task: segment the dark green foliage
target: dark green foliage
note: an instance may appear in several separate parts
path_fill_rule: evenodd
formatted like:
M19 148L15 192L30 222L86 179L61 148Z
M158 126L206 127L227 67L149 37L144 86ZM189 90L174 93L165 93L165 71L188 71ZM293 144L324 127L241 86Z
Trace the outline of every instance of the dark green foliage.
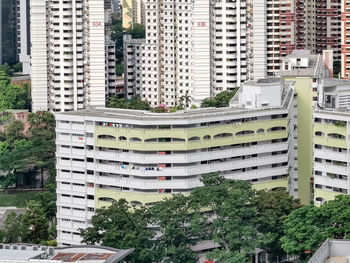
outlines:
M6 173L6 175L0 176L0 183L2 188L5 189L15 184L19 176L23 176L28 171L27 169L32 165L29 161L31 154L31 146L32 146L31 142L24 140L15 140L11 146L8 142L1 143L2 149L6 148L6 151L3 151L0 156L0 170Z
M198 262L197 255L188 246L195 244L195 239L197 235L196 231L190 227L185 227L192 224L196 214L192 209L190 202L190 198L182 195L175 195L173 198L164 200L163 202L160 202L150 209L152 216L152 223L158 226L162 234L159 238L155 246L158 253L159 258L163 258L165 263Z
M202 108L211 107L219 108L222 107L228 107L229 105L230 100L231 100L238 90L239 89L236 89L232 91L224 91L218 94L213 98L208 98L203 100L201 106Z
M133 28L128 29L124 29L122 25L122 18L121 14L114 14L112 18L112 25L111 30L112 28L111 39L116 42L115 43L116 55L116 59L117 65L120 65L123 61L123 35L126 34L131 34L133 38L145 38L145 28L143 25L139 24L135 24L134 23ZM122 72L119 67L117 73L118 77L120 75L118 73Z
M34 200L38 203L39 203L42 208L46 218L51 222L55 220L56 214L56 184L46 184L45 187L46 192L39 193L35 195Z
M124 72L124 65L121 63L117 63L116 66L115 70L116 68L116 75L118 76L122 76L122 75Z
M6 63L2 65L0 65L0 72L2 72L6 74L8 76L12 76L12 74L11 67Z
M132 36L132 38L138 39L138 38L142 39L145 38L145 27L144 25L135 23L132 28L126 29L126 34L131 34Z
M14 212L11 212L6 219L2 228L0 231L0 242L5 243L15 243L19 242L28 243L38 244L48 239L49 235L48 236L49 223L40 204L34 201L29 201L25 213L17 216Z
M111 38L114 42L115 40L116 58L117 63L122 63L123 61L123 38L124 30L122 24L122 16L120 15L114 15L112 18L112 22L111 31L112 29Z
M31 113L28 118L29 124L29 133L24 135L23 131L24 127L22 122L18 121L14 121L8 126L3 134L1 134L0 149L0 170L4 171L6 175L0 176L0 183L2 188L6 189L11 186L16 184L17 178L29 176L36 171L40 171L42 176L42 184L44 171L51 171L50 176L54 178L55 174L54 170L55 164L55 120L53 114L46 112L39 112L35 113Z
M21 237L22 242L38 244L42 241L48 240L49 236L48 232L49 226L49 222L45 215L44 211L40 203L33 201L29 201L26 210L24 214L20 216L20 221L21 225L20 225L23 230Z
M151 239L155 236L155 232L151 229L147 228L148 223L150 222L149 215L146 210L142 208L131 210L131 206L123 199L121 199L111 205L108 209L104 208L97 210L97 213L92 218L91 222L93 226L81 231L84 243L91 244L99 244L122 249L135 248L135 251L127 258L129 258L128 262L154 262L154 254L151 249L152 247L152 243Z
M285 235L281 239L282 243L282 247L287 253L300 256L301 259L306 259L310 256L304 252L310 250L313 254L327 237L327 224L325 221L328 219L320 219L321 214L319 208L312 206L304 206L290 214L284 223Z
M329 237L339 239L350 239L350 196L346 195L340 195L336 196L335 200L330 201L324 204L321 208L322 217L329 217L328 224L328 229L327 229Z
M23 67L21 62L18 62L12 66L12 69L16 72L22 72L23 68Z
M254 199L254 202L257 208L258 227L258 231L263 234L261 238L259 247L267 252L271 261L278 258L280 259L286 254L281 247L281 242L280 240L284 233L283 223L289 214L300 206L299 200L293 199L286 191L278 190L270 192L263 191L259 191Z
M215 259L221 262L243 263L249 261L249 256L254 253L257 246L258 232L256 228L257 213L256 208L251 201L254 197L255 193L250 183L242 181L227 180L217 174L210 174L203 178L204 187L195 189L191 195L192 202L197 203L202 209L205 208L211 211L206 217L206 221L212 220L212 224L209 224L207 232L205 236L219 244L220 248L215 249L207 254L208 259L213 260ZM213 219L213 213L215 216Z
M184 108L188 108L190 106L192 99L192 97L190 96L188 91L186 91L185 95L182 95L179 99L179 107L183 109Z
M336 59L333 63L333 74L334 78L338 78L340 73L341 73L341 61L337 60Z
M147 101L142 101L142 99L138 96L133 97L131 100L127 100L118 98L116 96L112 96L108 99L107 106L107 107L114 108L130 109L139 110L150 110L150 107Z
M284 229L285 235L281 238L282 244L282 248L288 253L292 255L298 255L303 262L306 262L319 247L327 238L333 238L342 239L349 238L350 228L350 196L346 195L339 195L332 201L330 201L320 207L310 206L305 206L296 210L289 215L284 223ZM310 254L304 252L311 250Z
M2 229L0 229L0 242L5 243L16 243L21 242L22 229L20 226L20 218L14 213L16 212L10 212L7 217L3 225Z
M29 98L26 90L19 87L10 83L10 79L8 75L1 71L0 72L0 110L3 111L10 109L30 109L30 98Z
M266 204L257 204L256 198L263 197L260 203L268 202L283 195L283 201L273 201L278 207L277 215L270 215L270 219L274 219L276 224L283 221L283 217L291 207L298 203L283 193L257 193L253 190L249 182L228 180L216 173L203 176L204 187L196 188L189 196L175 195L171 198L157 203L151 208L131 208L124 200L120 200L108 208L98 210L92 221L93 226L81 232L86 243L91 244L97 243L118 248L128 248L135 247L136 249L130 262L178 262L198 262L197 254L190 250L190 246L202 241L214 240L220 247L206 254L208 259L215 259L221 262L229 262L240 263L249 262L249 258L254 252L264 234L257 230L263 222L271 228L274 226L259 218L275 211ZM148 240L155 235L154 228L149 228L154 225L161 234L156 239ZM287 208L282 208L283 204ZM144 261L146 257L149 261Z

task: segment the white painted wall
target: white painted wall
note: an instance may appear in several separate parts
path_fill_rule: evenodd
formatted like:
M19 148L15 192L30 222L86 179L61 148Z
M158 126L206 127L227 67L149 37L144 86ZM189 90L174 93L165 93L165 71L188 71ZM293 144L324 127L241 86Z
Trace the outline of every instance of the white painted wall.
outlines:
M259 79L265 78L267 75L267 12L267 5L266 0L254 0L253 3L253 47L254 53L253 51L254 79L255 81Z
M48 73L47 62L47 28L46 30L47 16L46 9L47 1L39 0L31 0L30 4L31 10L30 12L31 16L31 22L30 26L31 34L31 51L32 61L31 78L32 100L33 101L32 108L33 112L44 110L44 111L48 110L48 78L47 71Z
M210 40L210 19L208 10L210 9L210 1L206 0L195 0L193 5L192 24L192 74L193 81L192 86L192 95L193 99L192 104L199 105L202 100L206 98L210 97Z

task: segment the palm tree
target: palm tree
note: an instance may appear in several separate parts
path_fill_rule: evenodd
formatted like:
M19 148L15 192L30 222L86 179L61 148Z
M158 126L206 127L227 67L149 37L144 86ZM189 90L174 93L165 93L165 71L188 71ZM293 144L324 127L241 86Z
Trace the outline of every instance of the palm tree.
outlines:
M186 108L188 108L189 107L192 100L192 98L189 94L189 91L186 91L185 95L181 96L180 99L180 105L183 105L183 101L184 103Z
M181 96L179 99L179 108L182 109L185 107L184 102L184 96Z

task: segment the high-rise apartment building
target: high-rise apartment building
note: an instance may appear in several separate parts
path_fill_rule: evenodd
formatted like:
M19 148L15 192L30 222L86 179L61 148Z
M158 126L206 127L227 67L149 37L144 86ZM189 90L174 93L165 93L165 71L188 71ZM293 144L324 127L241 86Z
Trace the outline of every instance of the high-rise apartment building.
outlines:
M78 229L89 226L91 217L96 209L110 205L112 201L123 198L135 205L149 205L177 193L188 193L202 184L200 179L203 174L219 172L227 178L245 180L253 183L255 189L273 189L283 187L289 190L291 194L298 196L296 180L298 171L293 170L295 154L294 135L296 131L294 83L277 79L265 79L258 82L250 82L243 85L234 98L230 107L217 109L200 109L158 114L150 112L118 109L98 108L56 114L57 130L57 240L60 245L79 244L81 240Z
M134 24L141 24L145 25L145 0L124 0L123 3L123 16L122 20L123 28L132 28Z
M336 195L343 194L350 194L350 178L349 174L350 168L350 161L349 150L350 146L349 141L350 129L349 131L350 115L350 80L343 80L334 79L330 80L325 80L323 87L319 91L318 103L315 107L313 118L314 123L313 127L314 161L313 171L314 183L314 202L319 205L327 201L334 199Z
M33 110L67 111L81 109L91 106L104 105L109 83L113 84L110 74L114 74L114 51L110 49L113 45L108 35L109 17L111 5L110 1L92 0L62 0L58 1L48 0L31 0L30 5L31 9L31 39L32 47L31 51L32 61L32 90Z
M136 80L142 80L142 97L151 102L151 106L158 106L162 104L172 106L179 103L179 98L187 92L192 98L192 103L198 105L203 98L213 96L224 90L232 90L248 80L257 80L268 76L272 77L278 75L283 58L291 54L293 50L309 49L316 54L321 54L325 50L333 50L334 60L339 59L340 45L340 25L339 21L340 1L265 0L211 1L202 11L198 7L201 0L190 2L178 2L173 0L167 6L175 10L166 9L162 1L157 5L150 1L146 3L146 38L142 57L143 73L142 78ZM181 5L191 8L195 14L202 14L202 21L194 22L195 17ZM201 39L197 38L193 31L199 26L203 27L200 35ZM204 78L209 70L210 79ZM206 56L209 49L209 64ZM199 70L198 61L202 64Z
M133 39L131 35L125 34L123 37L123 47L124 69L124 96L126 99L130 99L135 96L142 96L142 47L146 39Z
M341 5L341 59L341 77L344 78L349 79L350 69L350 0L342 0Z
M333 50L334 60L341 60L341 1L322 0L318 0L316 3L316 48L315 53L321 53L325 50Z
M18 50L19 60L22 64L22 70L23 74L30 74L30 67L31 69L30 60L30 53L31 49L30 36L30 7L29 0L17 0L17 28Z
M18 60L17 33L17 28L16 30L17 22L17 0L0 0L0 65L5 63L12 64L16 63Z
M247 26L249 22L247 10L249 1L245 0L232 1L226 0L221 1L212 1L209 7L211 20L210 22L211 26L211 67L210 72L212 73L211 78L211 95L214 96L218 93L227 90L232 90L235 88L240 86L244 81L248 80L248 33Z
M203 0L188 1L176 0L170 2L164 1L150 0L145 3L146 9L146 41L143 46L143 61L142 74L143 98L150 102L151 106L158 106L163 104L167 106L174 106L179 102L179 98L187 94L192 97L192 104L198 105L204 99L210 96L210 64L211 60L210 49L210 43L211 39L210 30L210 5L209 1Z
M298 144L297 148L298 154L298 160L297 165L293 168L298 170L299 177L298 178L298 196L303 204L309 204L310 200L312 186L311 182L313 167L313 120L313 109L314 105L317 101L318 91L323 84L323 81L325 77L325 67L322 59L322 55L312 55L310 51L304 50L295 50L288 56L283 58L281 68L280 74L283 79L290 81L295 81L295 90L297 95L297 99L298 111L297 109Z

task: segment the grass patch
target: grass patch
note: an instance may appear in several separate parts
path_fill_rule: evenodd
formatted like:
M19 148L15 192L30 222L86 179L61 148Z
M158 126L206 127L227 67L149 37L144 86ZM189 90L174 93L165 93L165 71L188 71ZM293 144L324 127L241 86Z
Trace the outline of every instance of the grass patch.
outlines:
M33 200L36 193L40 193L37 191L30 191L26 192L14 192L6 194L5 192L0 192L0 207L5 207L12 206L20 208L22 208L26 207L26 202L30 201L28 200Z

